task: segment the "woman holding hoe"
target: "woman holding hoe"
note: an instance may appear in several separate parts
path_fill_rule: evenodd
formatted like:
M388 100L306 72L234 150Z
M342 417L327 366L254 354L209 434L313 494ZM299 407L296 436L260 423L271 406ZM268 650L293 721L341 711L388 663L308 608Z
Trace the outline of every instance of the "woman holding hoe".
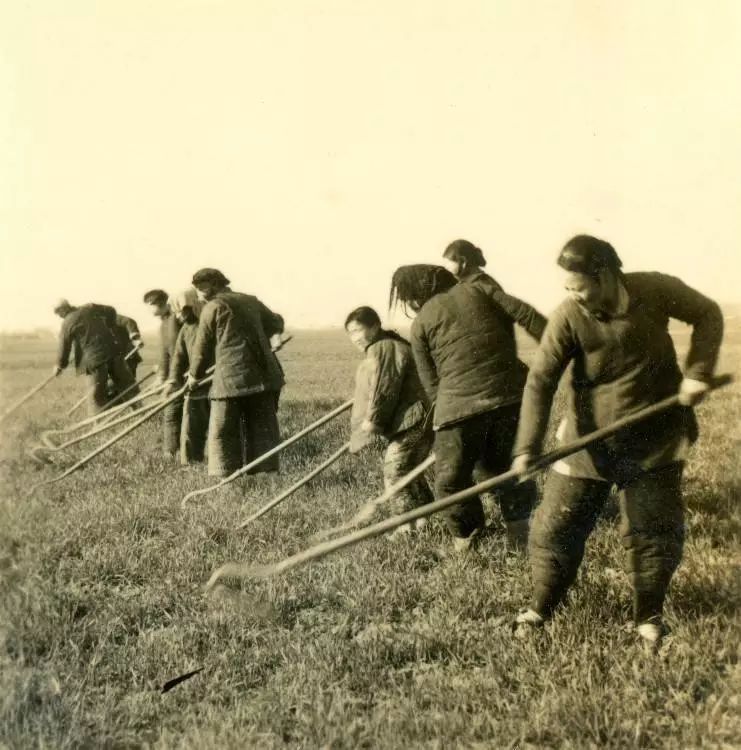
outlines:
M357 453L377 435L383 436L388 442L383 461L384 486L388 489L428 457L432 444L432 431L428 421L429 402L419 380L409 343L396 332L383 329L377 312L373 308L363 306L351 311L345 322L345 328L352 343L365 354L356 374L356 386L351 417L351 434L350 452ZM431 502L434 497L423 476L416 479L397 494L396 511L401 513ZM394 533L400 535L412 531L411 524L405 524Z
M411 335L411 345L420 379L434 407L436 496L442 498L471 487L475 473L480 480L500 474L509 466L527 368L518 360L513 323L520 323L534 338L539 339L546 320L527 303L498 291L494 297L473 284L461 283L445 268L431 265L412 265L398 268L392 277L391 306L398 302L416 313ZM527 536L528 521L536 496L534 482L527 482L500 493L498 497L510 544L522 547ZM484 526L484 511L479 497L446 511L446 522L455 539L454 550L464 552L473 544Z
M542 501L533 519L529 546L535 591L530 608L516 618L521 626L538 626L548 619L575 579L587 539L613 484L622 492L622 533L634 590L633 613L638 632L649 644L658 645L663 633L662 610L669 583L681 559L684 533L681 481L685 451L697 436L697 424L690 406L702 397L715 367L724 325L718 305L676 278L658 273L623 273L621 260L610 243L582 234L568 241L559 255L558 264L565 272L565 286L569 296L552 315L529 373L524 395L512 467L524 472L540 452L555 391L566 366L573 362L566 417L559 430L559 438L566 443L679 392L681 404L555 464L547 479ZM670 317L694 327L683 377L668 329Z

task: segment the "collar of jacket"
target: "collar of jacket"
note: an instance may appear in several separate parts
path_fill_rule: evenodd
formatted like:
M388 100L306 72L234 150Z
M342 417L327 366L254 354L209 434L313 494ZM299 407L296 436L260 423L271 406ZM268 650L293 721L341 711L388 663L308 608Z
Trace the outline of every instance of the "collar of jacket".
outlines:
M364 351L367 352L370 347L379 342L385 340L393 340L400 341L395 336L386 331L382 329L379 334L374 340L367 344Z
M592 312L587 310L587 313L599 321L604 322L625 317L630 310L634 308L637 301L634 296L629 293L624 280L622 277L619 281L617 306L614 312L601 311Z
M478 280L482 279L486 279L489 277L484 271L478 270L474 272L460 279L459 278L459 283L472 283Z

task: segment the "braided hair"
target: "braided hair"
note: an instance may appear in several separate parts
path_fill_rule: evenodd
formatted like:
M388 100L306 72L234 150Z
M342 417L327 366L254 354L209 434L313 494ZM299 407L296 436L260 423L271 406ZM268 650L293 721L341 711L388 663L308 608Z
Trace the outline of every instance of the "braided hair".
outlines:
M393 274L389 298L389 309L392 310L400 303L408 316L408 306L419 309L428 301L437 294L447 291L456 285L457 280L448 270L440 266L428 264L413 264L399 267Z

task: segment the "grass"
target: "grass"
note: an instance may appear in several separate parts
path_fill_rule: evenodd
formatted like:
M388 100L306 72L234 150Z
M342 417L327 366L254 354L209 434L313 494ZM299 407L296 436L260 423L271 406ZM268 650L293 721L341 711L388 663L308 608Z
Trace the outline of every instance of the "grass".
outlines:
M528 600L530 588L527 560L505 552L502 534L487 536L480 553L464 561L440 558L448 539L438 523L410 543L375 540L270 581L227 581L208 597L202 589L212 570L227 560L274 561L305 547L312 533L341 521L381 488L379 454L345 458L274 511L238 534L235 525L346 440L346 416L286 452L279 477L253 477L180 510L181 496L208 483L203 470L182 470L162 457L157 419L76 474L27 498L24 488L61 470L35 467L25 455L46 426L65 424L64 413L85 387L66 375L5 423L0 458L4 490L0 517L0 746L11 748L224 748L228 747L439 748L737 747L741 744L738 553L740 536L738 426L741 421L741 385L715 395L699 409L702 436L687 469L688 543L666 610L673 637L659 656L644 655L628 626L630 593L615 521L603 519L590 541L587 558L567 606L538 637L521 640L510 634L511 615ZM289 381L279 413L286 436L349 397L356 358L341 334L299 334L282 355ZM53 357L47 343L15 341L2 353L2 395L12 400L44 377ZM729 336L720 370L739 372L741 336ZM204 671L165 694L159 691L164 681L201 666ZM69 452L69 462L88 447Z

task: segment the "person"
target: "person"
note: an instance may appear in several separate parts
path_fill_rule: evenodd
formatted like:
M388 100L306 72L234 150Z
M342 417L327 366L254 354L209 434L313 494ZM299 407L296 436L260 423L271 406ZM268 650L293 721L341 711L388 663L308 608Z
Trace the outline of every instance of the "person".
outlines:
M117 313L114 320L113 329L114 337L117 343L119 352L123 357L135 381L136 379L137 369L143 360L139 352L144 345L142 340L141 335L137 322L133 319L127 316Z
M411 329L411 346L421 381L434 407L436 496L441 499L473 485L474 471L478 479L497 475L508 469L527 369L518 359L512 321L520 322L531 335L538 340L546 320L528 304L498 291L496 300L473 284L459 283L447 269L432 265L411 265L398 268L392 278L390 308L399 303L417 313ZM519 548L525 545L530 513L535 501L535 484L531 481L510 488L497 494L510 546ZM475 543L484 525L484 511L479 497L445 511L446 524L455 539L454 550L466 551Z
M158 384L164 386L169 376L172 358L181 324L171 308L168 295L163 289L153 289L145 293L143 300L150 308L154 316L160 319L160 355L157 367L158 379ZM183 399L178 399L163 409L163 453L168 458L176 457L180 449L180 437L183 412Z
M109 399L107 386L109 375L117 392L127 389L135 382L117 349L115 340L108 324L111 314L115 317L115 309L107 306L91 304L78 307L72 306L67 299L61 299L54 305L54 311L63 321L59 339L58 356L53 371L58 376L68 365L73 348L76 369L79 374L87 374L90 381L90 391L89 410L91 415L99 413L104 409Z
M232 291L227 278L218 269L204 268L194 274L192 282L206 303L201 313L198 330L191 357L187 385L193 389L212 363L215 368L209 396L211 407L208 438L208 474L217 477L228 476L277 445L280 439L277 415L277 397L285 381L271 348L269 339L280 335L284 329L283 318L271 311L256 297ZM278 471L279 464L277 455L258 466L256 471Z
M350 453L357 453L372 441L374 436L381 436L388 442L383 459L383 481L387 490L428 457L432 447L433 435L428 418L429 402L418 377L409 342L394 331L383 329L378 313L372 307L362 306L350 312L345 321L345 329L351 341L365 356L357 369L355 391L351 416L351 434ZM398 493L393 504L395 512L401 513L431 502L434 498L423 475ZM400 526L395 535L402 535L423 524Z
M560 603L576 577L587 539L614 484L621 490L622 535L633 587L633 615L638 633L649 645L658 646L664 633L662 614L668 587L682 556L684 531L681 483L685 450L697 438L697 424L690 406L703 396L714 369L722 337L723 319L717 304L672 276L648 272L624 273L617 253L609 242L584 234L567 241L558 258L568 295L551 317L527 379L512 467L524 472L540 454L555 391L566 367L572 363L566 414L557 434L566 443L679 392L681 404L555 464L547 477L543 498L533 520L529 550L534 584L531 606L516 617L520 629L542 624ZM690 324L694 328L683 377L667 325L672 317Z
M171 361L169 376L165 392L166 397L185 384L198 329L198 318L201 308L195 288L191 287L171 297L169 302L171 309L182 324L175 345ZM188 393L183 401L182 420L180 434L180 450L181 464L185 466L204 461L209 415L208 386L203 386Z
M455 276L458 281L474 284L484 291L490 294L504 291L501 284L482 270L487 264L482 250L467 240L459 239L450 243L446 248L443 254L443 266Z
M443 253L443 266L453 274L459 282L474 286L489 296L498 308L502 302L497 302L497 297L504 292L502 285L496 280L482 270L487 264L482 250L471 242L464 239L459 239L448 244ZM529 320L522 318L517 322L527 330L533 330L535 338L539 340L545 325L545 318L536 311L527 308L516 308L517 313L523 316L531 316ZM490 503L493 507L496 502L496 493L484 492L479 495L485 505ZM475 469L474 474L475 481L481 481L487 477ZM512 326L511 322L502 321L505 325ZM514 328L511 335L514 336Z

